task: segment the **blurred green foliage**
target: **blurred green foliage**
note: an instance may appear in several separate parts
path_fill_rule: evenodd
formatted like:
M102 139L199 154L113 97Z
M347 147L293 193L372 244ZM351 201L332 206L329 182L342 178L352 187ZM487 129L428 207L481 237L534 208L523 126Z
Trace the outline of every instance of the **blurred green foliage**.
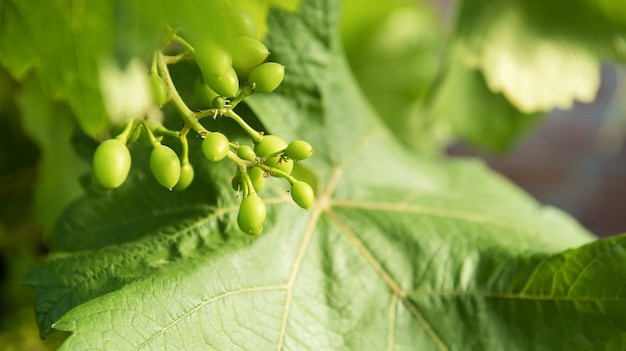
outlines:
M10 78L7 72L0 68L0 317L0 350L14 351L23 350L35 351L56 349L64 339L63 335L56 335L50 340L43 341L39 339L32 306L34 293L31 288L21 284L23 277L45 252L42 242L43 230L36 222L34 211L34 188L38 175L37 165L40 155L38 147L24 132L14 98L19 88L18 84Z

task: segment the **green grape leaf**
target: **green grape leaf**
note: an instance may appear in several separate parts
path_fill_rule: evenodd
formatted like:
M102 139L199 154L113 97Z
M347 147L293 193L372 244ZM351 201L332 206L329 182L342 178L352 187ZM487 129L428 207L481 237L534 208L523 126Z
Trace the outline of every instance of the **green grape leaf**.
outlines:
M609 58L619 60L626 60L626 12L621 0L585 1L575 6L563 1L543 2L521 0L511 1L471 0L462 2L459 13L456 33L464 50L467 64L482 71L491 91L503 93L517 108L526 113L548 111L553 108L570 108L574 101L592 102L599 87L599 67L601 58Z
M444 74L437 87L433 92L428 105L429 111L439 125L446 126L451 130L451 134L462 137L472 145L498 152L503 152L510 149L527 132L539 121L542 114L524 114L516 108L503 95L492 93L485 84L484 78L478 70L471 70L463 62L458 50L452 49L449 52L449 62Z
M296 14L272 11L268 24L268 44L277 60L287 67L284 83L273 94L252 96L245 100L270 132L288 140L305 139L315 147L314 155L301 163L317 180L317 200L307 212L291 202L284 179L270 179L262 195L269 212L260 237L245 236L236 228L236 213L239 200L228 184L234 173L232 164L224 161L212 165L194 158L198 179L186 193L174 194L147 183L153 181L145 166L133 168L129 183L98 198L82 198L62 217L56 237L59 249L28 274L26 282L37 287L36 301L38 322L42 333L55 329L73 332L61 350L109 349L308 350L455 350L618 349L626 347L626 305L623 290L626 237L620 236L598 241L558 209L544 207L478 162L470 160L433 160L411 154L387 131L359 91L342 55L337 30L340 3L328 0L304 2ZM82 242L69 244L82 236Z
M66 100L78 118L79 124L85 131L94 136L101 136L106 132L107 120L98 86L97 63L112 40L111 23L105 21L110 13L110 6L101 1L74 3L70 1L56 1L46 2L45 7L34 1L22 1L4 0L0 6L2 10L2 17L10 19L0 27L0 37L5 37L0 42L0 61L17 76L23 76L28 68L35 66L40 68L42 77L52 97ZM55 25L46 26L41 24L49 22L52 17ZM97 12L99 16L88 16Z

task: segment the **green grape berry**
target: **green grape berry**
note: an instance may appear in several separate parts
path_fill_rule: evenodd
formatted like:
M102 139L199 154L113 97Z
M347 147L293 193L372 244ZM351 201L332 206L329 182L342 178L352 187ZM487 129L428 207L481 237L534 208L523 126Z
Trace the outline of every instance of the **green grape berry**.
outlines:
M310 185L305 182L301 181L296 181L291 187L291 194L292 198L301 208L308 209L311 207L314 201L314 193Z
M284 140L278 136L274 135L264 135L261 141L255 144L254 150L258 156L264 158L269 156L273 156L287 148L287 144Z
M219 74L225 71L232 66L232 56L224 47L224 46L211 39L206 39L196 44L194 56L196 61L202 72L203 76L210 74ZM210 82L205 79L205 82L211 86Z
M260 93L268 93L274 91L283 81L285 72L284 68L281 64L274 62L267 62L259 65L250 73L248 82L254 86L254 91Z
M263 223L266 216L266 206L263 200L255 193L251 193L242 200L237 218L237 222L239 227L244 233L257 235L261 232Z
M223 134L219 132L214 132L207 134L202 143L202 149L205 156L209 161L213 162L217 162L223 159L228 154L229 150L229 142L227 137Z
M232 63L234 67L246 69L254 67L262 63L268 56L269 52L266 46L257 39L244 36L234 37L231 44Z
M216 96L212 101L212 107L216 109L220 109L224 108L226 101L222 96Z
M257 229L250 232L249 234L252 235L256 236L260 235L263 230L263 226L262 226L258 228Z
M149 77L153 96L155 104L160 107L166 103L168 99L168 91L167 86L164 80L159 76L152 73Z
M181 164L180 177L173 189L179 191L185 190L192 182L194 178L194 170L192 165L188 162Z
M242 178L241 174L237 174L232 178L231 182L231 186L234 191L238 191L242 190Z
M291 174L293 170L294 161L285 157L279 156L275 156L264 160L264 164L270 167L274 168L283 172L287 174ZM282 175L278 173L272 174L277 177L282 177Z
M181 167L179 159L176 153L170 148L162 144L158 144L152 151L150 157L150 168L156 180L163 186L170 190L178 183L181 173Z
M242 145L238 148L237 153L238 157L239 157L244 160L251 161L255 160L256 158L256 154L253 148L247 145Z
M220 95L214 91L199 77L194 81L193 92L195 97L198 101L202 107L206 108L207 107L211 107L214 99Z
M265 173L261 168L257 167L252 167L252 168L248 170L248 174L251 180L253 186L256 192L259 193L264 189L266 180Z
M94 153L93 162L93 171L92 175L98 184L108 189L113 189L119 187L126 179L129 173L131 164L131 155L126 145L122 142L116 139L108 139L99 145Z
M228 97L236 95L239 87L239 80L237 75L232 66L232 59L231 55L222 45L212 40L206 40L197 44L195 50L195 58L197 63L200 68L205 83L214 91L219 95Z
M285 152L286 156L292 159L297 161L306 159L310 157L313 153L313 149L311 145L305 141L299 140L295 140L290 143L287 147Z
M245 9L241 7L237 6L233 6L231 12L233 23L230 27L235 31L234 35L241 36L245 36L256 39L258 38L258 32L256 23L253 16Z
M235 70L231 66L225 70L218 73L210 72L203 72L203 76L204 80L209 87L218 94L222 96L228 97L232 97L236 95L238 91L239 87L239 79Z

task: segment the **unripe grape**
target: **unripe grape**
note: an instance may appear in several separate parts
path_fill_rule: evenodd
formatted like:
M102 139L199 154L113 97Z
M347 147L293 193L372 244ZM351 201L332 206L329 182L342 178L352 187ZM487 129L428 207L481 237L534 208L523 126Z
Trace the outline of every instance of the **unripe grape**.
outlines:
M245 233L258 235L262 229L263 223L266 216L266 206L263 200L255 193L251 193L242 200L237 218L237 222L240 229Z
M226 100L221 96L217 96L213 99L212 103L212 107L216 109L220 109L224 108Z
M225 71L232 66L232 59L231 55L223 46L211 39L200 41L195 47L195 59L203 74L219 74ZM210 85L206 78L204 82Z
M165 82L159 75L151 74L149 77L153 96L155 104L160 107L164 105L167 101L168 97L168 91L167 86Z
M242 190L242 178L241 174L237 174L232 178L231 182L231 186L233 190L238 191Z
M282 83L284 76L284 66L275 62L269 62L258 65L250 74L248 82L254 86L254 91L260 93L268 93L273 91Z
M116 139L108 139L99 145L94 153L93 162L93 176L97 181L97 183L108 189L118 188L126 179L130 170L131 162L131 155L126 145L122 142Z
M202 143L202 149L205 156L209 161L213 162L217 162L223 159L228 154L229 148L229 142L227 137L223 134L219 132L214 132L207 134Z
M256 192L259 193L264 189L266 180L265 175L265 171L258 167L252 167L252 168L248 170L248 174L251 180L253 186Z
M196 98L200 103L202 107L212 107L212 103L215 98L220 95L215 92L199 77L195 80L193 90L194 88L194 94Z
M251 14L245 9L241 7L237 6L233 6L231 13L233 22L231 26L228 26L235 31L234 35L241 36L245 36L256 39L258 38L258 31L255 20Z
M311 207L314 201L314 193L310 185L302 181L298 181L291 185L291 194L292 198L301 208L308 209Z
M172 149L165 145L159 143L152 151L150 157L150 168L156 180L165 187L170 190L177 184L180 178L181 171L181 167L179 159L176 153Z
M294 165L294 161L290 159L279 156L275 156L264 160L264 164L270 167L275 168L287 174L291 174ZM272 174L277 177L282 177L282 175L278 173Z
M244 160L251 161L255 160L256 158L256 154L252 147L251 147L247 145L242 145L238 148L237 153L238 157L239 157Z
M288 144L284 140L278 136L274 135L264 135L261 141L255 144L254 150L258 156L264 158L268 156L273 155L280 152L286 148Z
M260 235L263 230L263 226L262 226L258 228L257 229L252 231L249 233L248 234L256 236Z
M302 160L309 158L312 154L313 150L312 146L308 143L304 141L300 140L295 140L290 143L287 147L285 152L286 156L292 159L297 161Z
M231 50L233 66L239 68L252 68L262 63L268 56L269 52L266 46L261 42L253 38L242 36L234 38L231 43Z
M220 95L228 97L236 95L239 87L239 81L236 73L232 67L232 58L230 53L221 45L212 40L205 40L198 44L195 49L195 55L196 61L201 70L204 81L211 89Z
M179 191L185 190L192 182L194 178L194 170L192 166L189 162L186 162L181 165L180 173L180 177L173 189Z
M204 80L209 87L217 93L222 96L228 97L232 97L236 95L238 91L239 87L239 79L235 71L231 66L225 70L218 73L211 72L207 72L203 71L203 76Z

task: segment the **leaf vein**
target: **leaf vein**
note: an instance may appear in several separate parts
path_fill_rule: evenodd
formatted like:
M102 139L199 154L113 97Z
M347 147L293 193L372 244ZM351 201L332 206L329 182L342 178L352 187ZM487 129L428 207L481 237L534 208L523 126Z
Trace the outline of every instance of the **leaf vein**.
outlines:
M247 288L227 292L220 295L215 296L203 301L195 307L187 311L164 327L158 332L152 335L148 338L138 345L136 349L140 349L152 340L168 331L172 327L181 321L190 316L194 313L202 308L207 305L218 300L236 295L248 293L252 293L261 291L282 290L288 288L284 285L273 285L269 286L266 286Z
M430 324L407 296L405 292L382 266L381 264L373 255L364 244L356 235L341 219L334 211L328 209L327 214L337 225L341 230L368 262L392 291L396 294L414 317L441 351L447 351L448 348Z

